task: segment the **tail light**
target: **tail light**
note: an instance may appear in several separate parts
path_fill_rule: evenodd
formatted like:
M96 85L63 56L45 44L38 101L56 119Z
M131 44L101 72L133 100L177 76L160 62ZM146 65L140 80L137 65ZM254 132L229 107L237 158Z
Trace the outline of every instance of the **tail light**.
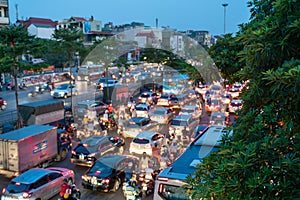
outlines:
M32 195L30 193L26 192L24 192L22 196L24 198L28 198Z
M6 188L3 188L2 190L2 194L5 194L6 190Z
M109 184L110 180L110 178L107 178L102 180L102 184Z
M171 103L171 101L168 101L169 106Z

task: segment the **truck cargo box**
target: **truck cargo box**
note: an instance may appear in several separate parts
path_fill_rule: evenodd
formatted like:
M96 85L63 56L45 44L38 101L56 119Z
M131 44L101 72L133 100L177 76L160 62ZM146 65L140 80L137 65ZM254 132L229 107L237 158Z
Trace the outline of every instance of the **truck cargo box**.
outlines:
M55 100L43 100L45 101L40 101L29 103L19 105L19 109L21 116L23 120L23 124L26 126L36 124L40 124L44 125L47 124L64 119L64 103L63 101Z
M33 125L26 127L3 134L0 135L0 168L1 172L6 170L12 172L22 172L26 170L39 165L42 163L55 158L58 152L57 143L57 128L53 126L39 125Z

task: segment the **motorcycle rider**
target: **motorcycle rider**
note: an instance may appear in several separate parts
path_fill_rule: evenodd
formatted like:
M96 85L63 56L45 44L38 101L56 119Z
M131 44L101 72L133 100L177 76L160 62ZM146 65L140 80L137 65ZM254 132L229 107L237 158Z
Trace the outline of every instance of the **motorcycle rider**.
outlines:
M66 196L66 197L69 196L64 194L66 194L67 190L70 189L70 185L68 183L68 179L65 178L63 181L63 183L60 187L60 196L63 200L65 195Z
M143 154L140 160L140 166L141 170L144 170L149 167L149 158L146 153L147 152L143 152Z
M143 199L140 197L142 196L141 194L141 190L136 183L136 182L133 181L132 183L131 180L127 186L126 186L124 191L124 195L126 199L127 200L139 200Z

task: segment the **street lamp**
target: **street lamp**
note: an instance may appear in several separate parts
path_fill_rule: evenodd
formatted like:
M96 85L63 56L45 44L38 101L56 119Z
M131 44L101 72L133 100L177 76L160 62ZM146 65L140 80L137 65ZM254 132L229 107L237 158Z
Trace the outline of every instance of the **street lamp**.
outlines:
M224 35L226 32L226 8L228 5L228 3L223 3L222 5L224 8Z

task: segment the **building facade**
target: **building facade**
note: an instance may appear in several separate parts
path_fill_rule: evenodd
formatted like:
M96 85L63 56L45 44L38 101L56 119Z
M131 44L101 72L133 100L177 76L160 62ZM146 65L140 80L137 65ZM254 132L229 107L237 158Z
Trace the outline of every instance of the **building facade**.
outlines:
M10 23L9 17L9 13L8 0L0 0L0 26L2 26L9 25Z

